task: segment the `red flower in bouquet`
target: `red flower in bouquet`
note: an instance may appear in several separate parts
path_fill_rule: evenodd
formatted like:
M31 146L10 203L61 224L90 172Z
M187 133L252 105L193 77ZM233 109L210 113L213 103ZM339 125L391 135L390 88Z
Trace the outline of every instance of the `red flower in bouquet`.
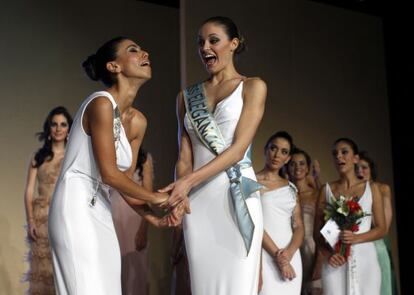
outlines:
M356 197L346 197L341 195L338 199L331 197L331 198L325 209L325 221L332 219L338 226L340 230L349 230L353 232L357 232L359 230L359 226L361 219L369 214L365 213L362 209L358 202ZM340 254L345 257L346 260L349 257L351 248L351 244L345 244L340 240L335 244L335 249L336 253Z

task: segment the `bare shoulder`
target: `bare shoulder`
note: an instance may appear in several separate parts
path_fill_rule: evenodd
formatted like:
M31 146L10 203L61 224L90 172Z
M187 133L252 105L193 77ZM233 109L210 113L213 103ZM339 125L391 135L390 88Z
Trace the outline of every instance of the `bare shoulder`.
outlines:
M105 113L113 115L113 107L112 103L108 97L104 96L100 96L95 98L90 102L86 108L86 110L88 113L90 112L94 114L101 114Z
M267 86L265 82L259 77L249 77L244 80L244 91L267 91Z
M128 116L132 117L131 118L131 121L135 124L133 125L145 126L145 128L147 124L147 120L144 114L138 110L132 107L131 107L128 112Z
M391 189L389 185L385 183L378 182L374 182L377 184L378 188L380 191L382 195L389 195L391 193Z
M127 121L129 125L130 129L135 136L135 134L139 134L144 130L145 132L147 125L147 120L143 113L136 109L132 107L130 107L127 114Z

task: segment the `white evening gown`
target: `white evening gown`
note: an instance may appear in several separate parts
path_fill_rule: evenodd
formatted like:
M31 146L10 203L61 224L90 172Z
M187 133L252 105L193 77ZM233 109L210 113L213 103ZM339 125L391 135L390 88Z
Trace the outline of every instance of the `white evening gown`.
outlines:
M261 199L263 210L264 229L279 248L285 248L290 242L293 236L292 225L292 218L296 205L297 191L293 183L270 191L262 193ZM262 266L263 286L260 295L299 295L301 291L302 277L302 263L299 248L292 257L291 264L296 274L296 278L291 281L283 279L272 257L263 249L262 253L263 257Z
M92 294L109 295L121 295L121 261L120 250L112 218L109 198L109 187L101 183L101 177L94 156L90 137L85 132L82 126L82 119L84 111L89 103L95 98L101 96L107 97L113 105L114 111L114 118L118 110L114 99L108 92L103 91L94 93L85 100L78 111L71 129L60 176L57 182L49 214L49 231L55 277L56 292L61 295L88 295ZM120 170L126 170L132 165L132 151L124 130L119 120L114 119L114 131L117 165ZM91 201L96 194L96 202Z
M263 229L261 205L258 192L245 201L255 226L251 249L248 255L240 232L237 223L231 198L229 179L225 171L223 171L193 189L189 195L191 209L191 213L185 216L183 228L190 272L192 295L250 295L257 294L261 245ZM232 143L234 134L243 106L242 90L243 82L241 82L235 90L226 98L217 104L213 115L228 146ZM199 140L186 114L185 119L185 126L191 139L195 170L214 159L215 155ZM241 169L243 176L256 180L253 168Z
M351 250L351 254L348 258L348 262L337 269L329 265L326 257L324 261L322 271L322 279L324 295L379 295L381 284L381 273L374 242L363 243L352 245ZM364 212L368 213L372 213L372 195L370 183L367 182L364 194L360 197L359 204ZM360 223L358 233L363 233L371 230L372 216L365 216ZM327 203L333 194L328 183L326 185L326 195Z

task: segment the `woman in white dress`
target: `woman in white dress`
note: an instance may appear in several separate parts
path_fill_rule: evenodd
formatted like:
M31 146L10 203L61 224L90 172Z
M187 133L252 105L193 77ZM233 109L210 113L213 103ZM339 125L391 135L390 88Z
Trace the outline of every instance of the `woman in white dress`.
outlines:
M57 294L96 294L121 295L121 262L120 251L112 219L108 196L110 187L120 191L130 204L161 203L167 200L168 194L150 192L132 180L139 147L146 129L146 120L142 113L131 106L139 89L151 76L151 71L148 54L134 42L126 38L118 37L107 42L95 54L91 56L82 64L91 80L100 80L107 86L107 90L93 93L83 102L75 117L70 134L60 176L57 182L50 210L49 232L51 244Z
M322 276L323 291L325 295L348 295L352 294L363 295L367 294L374 295L380 295L381 279L381 272L377 257L374 241L385 236L386 228L382 198L379 189L376 185L357 178L355 166L358 162L358 147L351 139L341 138L335 141L333 151L334 162L340 178L334 182L328 183L322 187L318 202L318 208L316 212L314 237L324 257ZM324 240L320 232L324 222L324 208L331 197L337 198L341 195L358 197L359 204L364 212L371 214L362 218L358 231L354 232L347 230L342 230L339 237L344 244L351 245L351 254L347 259L333 250ZM371 223L375 224L371 229Z
M224 147L217 155L200 140L199 131L191 120L199 112L186 112L185 103L190 87L179 94L177 100L177 115L179 126L179 156L176 167L177 181L164 189L171 190L169 203L173 205L189 198L191 213L185 216L183 228L191 278L192 295L257 295L261 244L263 231L261 205L258 193L243 194L242 198L235 200L239 195L233 193L240 183L252 184L256 178L249 157L248 150L263 115L266 95L266 84L259 78L246 78L237 72L234 65L234 56L242 52L244 48L244 42L234 23L226 17L214 17L205 21L199 30L198 47L200 58L210 76L207 80L195 86L201 89L204 106L203 112L208 114L210 119L216 122L215 129L204 129L208 137L218 129L223 141L213 143ZM230 181L229 170L236 171L237 176ZM251 229L246 236L246 228ZM241 209L245 214L238 215Z
M300 249L304 236L304 229L301 212L301 208L297 194L297 190L294 185L281 176L281 169L289 162L291 151L293 147L292 137L286 132L281 131L272 135L268 140L265 146L265 166L257 175L258 181L265 187L262 191L261 199L263 210L264 229L262 259L262 272L263 284L260 295L271 295L275 294L294 295L299 295L301 291L302 279L302 265L300 253Z

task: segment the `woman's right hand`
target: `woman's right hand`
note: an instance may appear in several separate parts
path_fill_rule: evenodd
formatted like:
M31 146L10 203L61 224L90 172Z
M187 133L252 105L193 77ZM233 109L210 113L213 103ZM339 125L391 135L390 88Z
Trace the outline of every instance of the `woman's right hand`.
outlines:
M336 253L330 256L328 261L329 265L335 268L339 267L346 263L346 259L341 255Z
M296 274L293 268L289 262L288 264L287 264L283 266L279 266L279 269L283 278L286 280L290 280L290 281L296 278Z
M28 226L28 235L31 240L36 241L37 239L37 229L33 220L31 221L29 221Z

